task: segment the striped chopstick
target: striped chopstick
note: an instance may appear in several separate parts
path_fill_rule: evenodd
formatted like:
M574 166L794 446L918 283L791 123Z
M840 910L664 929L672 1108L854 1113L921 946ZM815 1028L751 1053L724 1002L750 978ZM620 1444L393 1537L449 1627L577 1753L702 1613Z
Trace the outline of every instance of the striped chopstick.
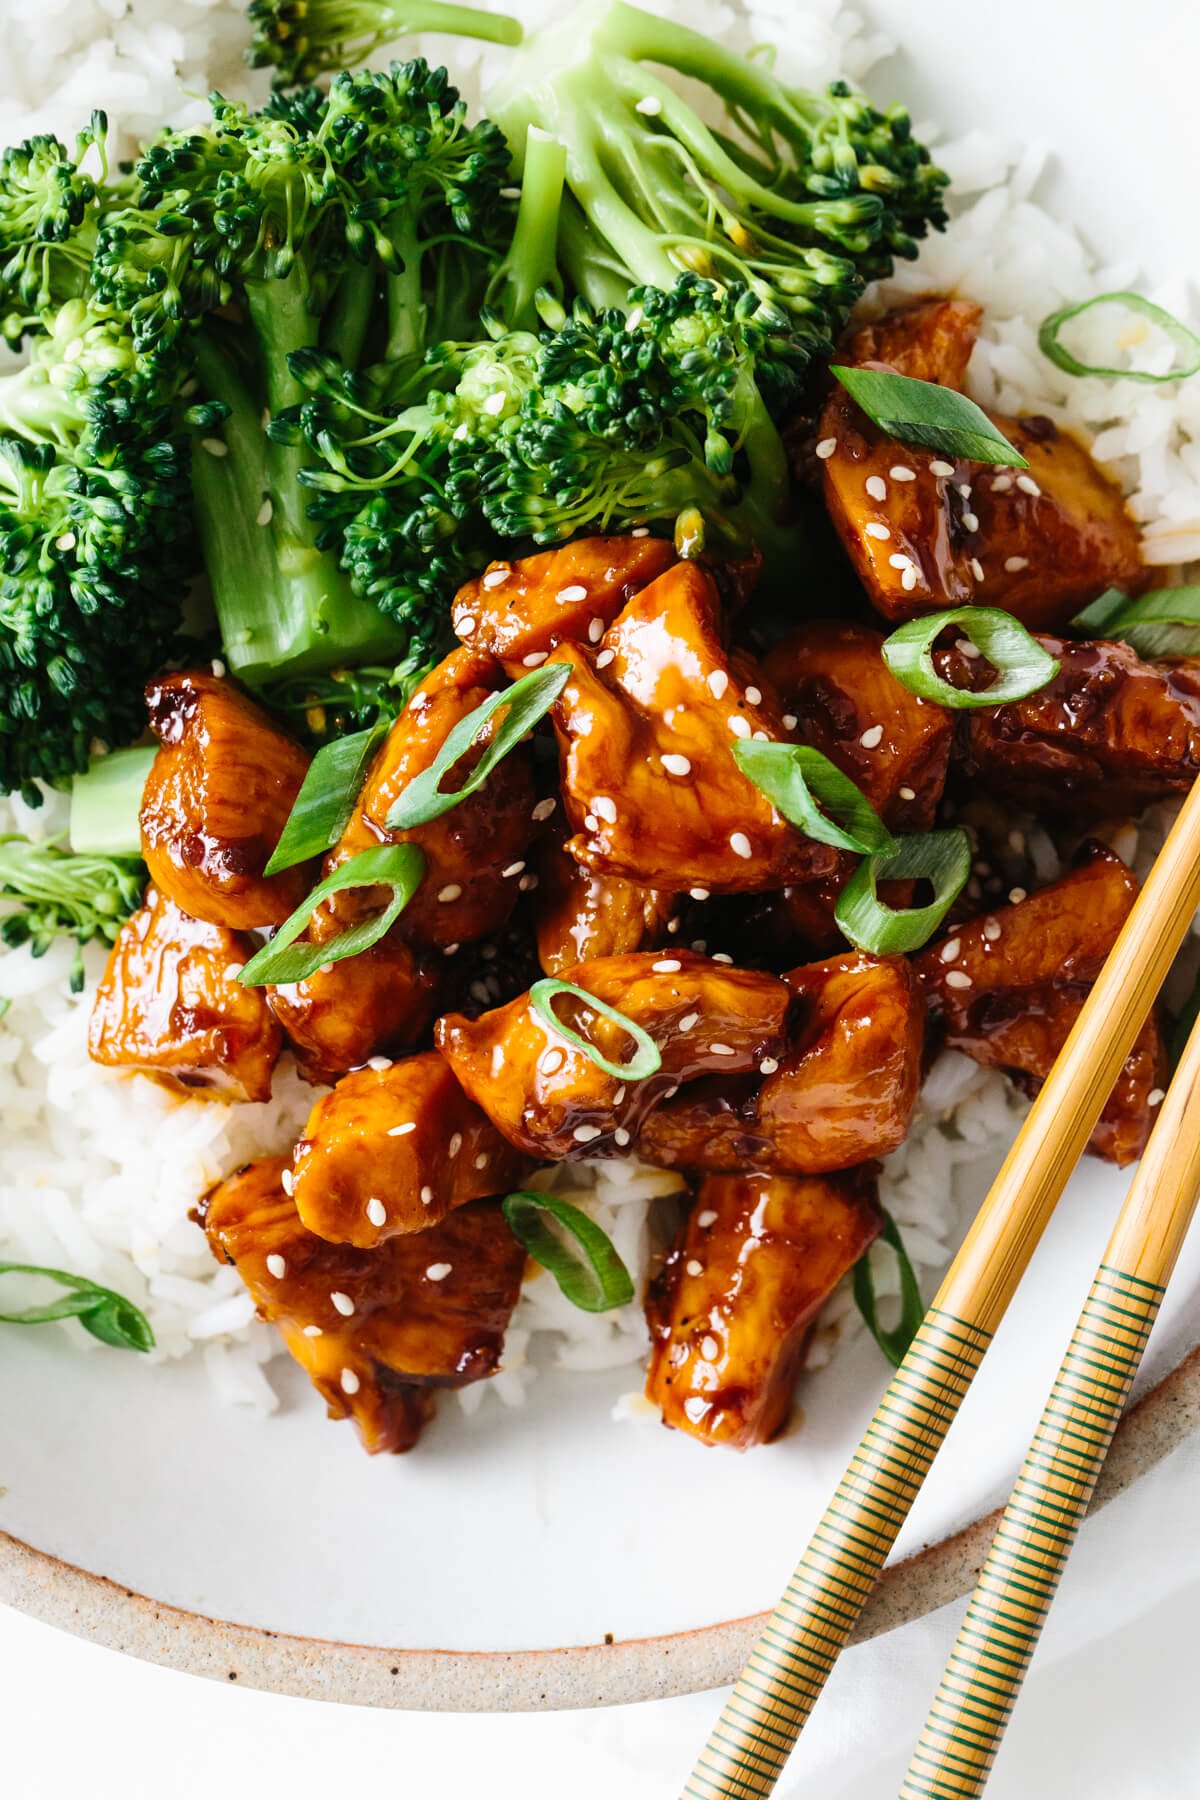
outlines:
M1063 1048L781 1599L759 1638L684 1789L686 1800L739 1800L769 1795L870 1592L1167 974L1200 902L1200 788L1192 790Z
M1200 1200L1200 1022L1192 1031L1127 1200L1118 1218L967 1610L901 1790L901 1800L968 1800L981 1794L1122 1412L1170 1278Z

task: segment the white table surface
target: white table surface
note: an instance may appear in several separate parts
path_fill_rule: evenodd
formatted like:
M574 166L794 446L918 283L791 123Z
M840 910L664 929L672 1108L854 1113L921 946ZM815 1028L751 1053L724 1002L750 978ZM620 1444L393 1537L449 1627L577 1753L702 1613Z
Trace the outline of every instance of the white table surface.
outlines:
M0 1609L1 1795L24 1800L257 1800L264 1794L298 1800L379 1794L425 1800L673 1800L715 1713L716 1694L593 1712L491 1717L376 1713L237 1690L133 1662ZM1195 1678L1200 1582L1196 1496L1200 1491L1200 1444L1193 1442L1086 1527L990 1787L989 1800L1175 1800L1200 1797L1200 1717ZM891 1800L961 1610L960 1605L849 1654L840 1666L779 1791L782 1800Z

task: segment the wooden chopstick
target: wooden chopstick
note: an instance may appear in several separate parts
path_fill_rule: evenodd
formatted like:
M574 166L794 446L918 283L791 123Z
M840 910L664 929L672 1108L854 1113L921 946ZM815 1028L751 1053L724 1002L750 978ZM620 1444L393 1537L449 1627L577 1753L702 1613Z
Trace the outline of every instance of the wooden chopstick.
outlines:
M758 1640L684 1789L687 1800L738 1800L768 1795L844 1646L1141 1028L1200 902L1200 788L1193 787L1067 1040L778 1605Z
M1192 1031L1125 1204L1121 1210L963 1621L901 1790L901 1800L968 1800L982 1792L1080 1524L1085 1514L1170 1278L1200 1200L1200 1022Z

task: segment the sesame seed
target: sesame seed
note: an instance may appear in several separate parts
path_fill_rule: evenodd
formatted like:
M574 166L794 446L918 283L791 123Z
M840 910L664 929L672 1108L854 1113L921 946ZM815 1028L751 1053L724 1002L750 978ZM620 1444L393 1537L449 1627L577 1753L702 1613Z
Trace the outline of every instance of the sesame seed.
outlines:
M634 529L629 535L636 539L644 538L649 536L649 528L645 526L641 526ZM627 318L627 326L632 316L632 312ZM633 309L637 312L641 309Z
M870 750L879 746L883 737L883 728L881 724L876 724L863 732L860 737L860 743L863 748Z
M285 1258L278 1254L270 1254L266 1259L266 1267L269 1273L276 1279L282 1279L286 1274L287 1267Z
M675 973L681 971L682 965L678 959L662 959L652 964L652 971L658 973Z
M966 989L973 985L971 976L962 970L953 970L946 975L946 985L956 989Z
M778 1071L779 1063L777 1059L772 1057L764 1057L759 1064L759 1072L765 1076L769 1076Z
M1023 854L1026 848L1026 840L1023 832L1015 828L1008 833L1007 841L1010 849L1017 855Z
M992 491L1001 493L1009 491L1014 483L1011 474L1001 473L993 477L991 485Z
M958 957L961 950L961 938L956 936L945 942L940 951L940 958L945 963L954 962Z
M748 686L745 691L745 698L748 704L755 706L761 705L763 696L760 690L754 686Z
M434 1199L434 1191L431 1186L427 1185L421 1187L419 1196L422 1204L426 1206L431 1205Z
M406 1136L415 1131L416 1127L415 1121L410 1121L390 1128L386 1134L390 1137L399 1137Z
M499 190L499 197L509 200L520 200L522 191L518 185L514 187L506 187Z
M964 511L961 518L962 525L965 531L969 533L974 533L978 531L979 527L979 521L977 515L971 511Z
M720 1354L720 1347L716 1338L709 1333L701 1340L700 1351L702 1356L708 1361L712 1361Z
M795 730L798 724L798 719L796 715L792 714L784 714L782 718L782 722L784 729L790 731Z
M1148 1107L1153 1108L1159 1106L1165 1098L1165 1090L1160 1087L1156 1087L1151 1091L1147 1097L1147 1103Z
M482 405L482 411L489 415L496 416L504 410L505 398L502 392L494 392L488 396Z
M459 952L461 946L458 942L443 946L442 953L444 957L451 957L455 955Z
M463 890L461 885L457 883L447 883L438 892L437 899L440 904L450 904L461 898Z
M656 116L662 112L662 101L656 96L650 95L642 98L635 104L635 110L646 116Z
M508 865L501 872L501 879L507 879L514 878L524 872L526 867L525 861L519 859Z
M218 679L224 678L227 672L225 663L219 658L213 658L211 664L211 672L214 677Z
M345 1368L341 1371L340 1384L344 1393L351 1396L357 1393L360 1387L360 1381L358 1376L352 1369Z
M614 1106L618 1106L622 1104L626 1096L627 1088L623 1085L617 1089L612 1098Z
M522 666L531 669L539 667L547 661L549 651L539 651L527 654L522 660Z
M573 583L558 591L555 597L558 604L568 604L587 599L588 589L583 584Z
M930 462L929 469L937 477L945 479L951 478L955 473L954 465L941 459L935 459Z
M600 818L611 824L615 824L617 820L617 809L615 801L610 796L602 795L593 798L592 811Z
M381 1227L386 1223L387 1215L386 1208L382 1201L373 1196L367 1203L365 1210L368 1221L377 1228Z
M585 816L584 821L586 829L593 833L599 832L599 820L593 812L588 812Z
M1007 557L1004 564L1005 571L1011 573L1021 572L1029 566L1029 559L1018 555Z
M668 921L666 929L669 935L676 935L682 927L682 921L677 917Z
M700 1013L693 1011L680 1020L677 1028L680 1033L686 1033L691 1031L699 1021Z
M589 1143L603 1135L601 1127L590 1124L581 1124L574 1129L573 1134L574 1140L579 1143Z
M732 965L733 960L732 956L725 953L716 952L712 954L711 960L724 965Z
M347 1317L352 1316L355 1311L355 1302L350 1296L341 1291L333 1291L330 1295L331 1302L337 1312L342 1316Z
M490 1159L488 1153L482 1152L474 1158L474 1166L476 1170L482 1172L488 1165Z
M730 717L729 726L732 734L737 738L748 739L752 735L750 723L742 714L735 714Z
M452 1269L452 1264L448 1262L437 1262L428 1266L425 1272L428 1279L435 1282L441 1282L449 1275Z
M228 455L228 445L220 439L206 438L201 440L202 446L212 457L219 459Z
M886 482L876 474L868 477L865 483L865 489L868 496L877 501L884 501L887 496Z
M472 615L466 614L457 623L456 629L459 638L467 638L475 632L477 625L477 619Z
M482 578L482 586L487 589L491 589L506 582L511 571L510 566L506 564L499 564L487 571Z
M280 1179L283 1190L289 1197L294 1193L294 1175L292 1171L286 1168L282 1171Z
M365 1066L376 1072L383 1072L393 1066L392 1059L382 1055L377 1055L369 1058Z
M602 669L608 667L615 659L616 652L612 648L608 648L600 652L596 659L596 669Z
M691 762L687 757L680 754L671 753L662 756L662 766L667 773L681 778L691 773Z
M527 892L535 890L539 884L539 878L536 874L528 873L522 876L518 882L518 887L521 892Z
M890 566L899 570L903 570L910 566L911 560L906 554L898 552L890 555L888 560Z
M1016 477L1016 485L1023 492L1033 497L1039 497L1042 491L1036 480L1027 474L1023 473Z
M614 1141L618 1147L623 1148L627 1147L632 1142L630 1133L625 1127L617 1127L613 1134Z
M550 818L556 809L557 803L556 798L551 797L540 801L534 806L531 815L532 820L537 823L544 822Z
M815 448L815 454L817 458L823 461L830 459L836 452L838 445L836 437L829 436L819 441Z
M694 887L689 890L690 897L698 901L703 901L710 897L710 890L703 887Z
M235 981L240 975L244 967L244 963L238 962L232 962L227 964L224 970L224 976L226 980Z
M698 954L703 954L707 948L706 940L700 939L692 941L691 949Z
M749 838L743 832L734 832L729 839L729 846L737 856L743 859L750 859L753 853Z
M463 1141L462 1133L456 1132L450 1138L448 1146L448 1155L450 1159L454 1159L459 1153L462 1147Z
M712 671L707 678L707 686L714 699L719 701L724 695L728 686L729 678L726 671L718 669Z
M965 500L969 498L972 490L970 483L955 483L956 492Z
M733 1047L723 1043L714 1043L709 1046L709 1053L715 1056L732 1056L736 1054L736 1050Z
M694 1277L703 1273L703 1266L701 1262L694 1258L688 1260L685 1266L687 1274Z
M605 627L605 622L602 617L596 616L591 619L588 626L588 641L594 644L599 642L604 633Z
M955 646L959 653L969 660L979 659L981 653L977 646L968 639L959 639Z
M906 801L913 801L916 797L916 791L910 786L905 785L900 787L898 791L899 797Z
M911 468L905 465L894 465L889 471L890 478L900 482L908 482L916 479L916 472Z
M323 1336L323 1329L317 1325L311 1324L303 1328L303 1333L306 1337L313 1338Z
M978 582L982 582L985 578L985 572L981 563L977 557L974 557L969 560L969 567L973 577Z
M718 1216L716 1210L706 1209L698 1214L696 1218L696 1224L702 1228L708 1228L715 1223Z
M553 1047L542 1057L537 1065L540 1073L548 1077L554 1075L565 1063L567 1059L565 1051L560 1047Z
M891 535L888 526L878 522L870 522L865 527L865 536L882 541L888 541Z
M989 942L993 943L1000 940L1002 933L999 923L993 919L988 919L983 926L983 937Z
M914 565L910 564L903 571L901 577L901 586L906 591L911 591L916 587L918 576Z
M77 538L74 532L68 531L63 533L55 540L56 548L65 552L74 548L77 542Z
M1008 896L1009 902L1014 905L1019 904L1027 898L1027 891L1024 887L1016 886L1011 889Z

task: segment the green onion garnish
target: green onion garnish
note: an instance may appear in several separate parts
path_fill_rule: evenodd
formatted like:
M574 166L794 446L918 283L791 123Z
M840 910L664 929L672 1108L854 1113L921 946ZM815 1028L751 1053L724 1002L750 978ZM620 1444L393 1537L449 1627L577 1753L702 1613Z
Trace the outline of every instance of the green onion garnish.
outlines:
M860 854L891 854L898 848L897 842L859 788L827 756L809 746L745 740L732 745L732 754L741 769L787 821L801 828L810 838Z
M833 365L831 372L876 426L900 441L976 462L1027 468L1026 460L973 401L956 390L889 371Z
M408 784L386 817L390 829L408 829L431 821L459 804L482 786L495 767L548 712L572 673L569 664L561 663L534 671L488 699L458 723L448 735L433 763ZM499 708L507 708L506 716L469 777L458 790L443 792L440 783L475 742L493 715Z
M908 954L920 948L938 928L971 874L971 847L965 831L955 828L901 837L895 855L867 857L859 864L837 900L834 917L845 938L856 947L880 955ZM880 880L927 879L933 886L935 899L926 906L893 910L879 899L877 890Z
M1187 379L1200 372L1200 337L1171 313L1135 292L1117 291L1097 296L1049 315L1041 324L1038 335L1039 349L1057 368L1073 376L1097 376L1132 380L1147 383L1169 383ZM1166 334L1187 359L1184 366L1163 374L1127 367L1115 367L1085 363L1070 352L1061 341L1061 331L1068 322L1098 306L1114 305L1149 318Z
M348 823L371 758L387 730L387 723L382 721L367 729L329 742L315 753L279 840L263 873L270 876L324 853L339 840Z
M603 1312L628 1304L634 1297L634 1285L630 1273L605 1232L582 1211L554 1195L521 1190L506 1196L502 1203L503 1214L514 1235L530 1255L553 1275L565 1297L584 1312ZM559 1233L547 1221L547 1216L563 1228Z
M294 983L306 978L319 968L365 951L386 934L412 898L424 873L425 857L417 845L407 844L373 847L347 860L316 886L273 936L243 967L237 978L245 986ZM394 895L384 911L354 925L326 942L295 944L316 909L327 897L348 887L391 886Z
M542 978L529 989L529 998L532 1008L553 1031L589 1057L596 1066L619 1082L640 1081L657 1072L663 1064L659 1049L647 1032L618 1010L608 1005L586 990L568 982L552 978ZM553 1002L561 994L570 995L632 1037L637 1047L635 1055L627 1064L616 1064L605 1058L599 1049L560 1019L554 1010Z
M54 1281L69 1291L57 1300L15 1312L0 1312L0 1323L33 1325L73 1317L93 1336L110 1346L146 1352L155 1346L154 1332L144 1314L130 1301L116 1292L77 1275L51 1268L0 1261L0 1274L26 1274Z
M1144 658L1200 655L1200 584L1156 590L1132 600L1118 589L1110 589L1072 620L1072 626L1093 637L1124 639Z
M1058 674L1061 665L1037 642L1017 619L1000 609L967 606L920 617L907 622L885 640L881 650L888 669L901 684L922 699L954 710L989 707L1022 699L1040 690ZM943 631L956 625L997 671L997 677L987 688L977 691L956 687L939 676L932 661L932 647Z
M885 1211L885 1222L878 1241L889 1245L897 1257L900 1279L901 1319L895 1328L886 1331L879 1323L873 1271L870 1262L870 1249L861 1257L854 1270L853 1287L855 1301L869 1330L887 1359L896 1367L901 1364L924 1318L925 1308L914 1271L894 1219Z

